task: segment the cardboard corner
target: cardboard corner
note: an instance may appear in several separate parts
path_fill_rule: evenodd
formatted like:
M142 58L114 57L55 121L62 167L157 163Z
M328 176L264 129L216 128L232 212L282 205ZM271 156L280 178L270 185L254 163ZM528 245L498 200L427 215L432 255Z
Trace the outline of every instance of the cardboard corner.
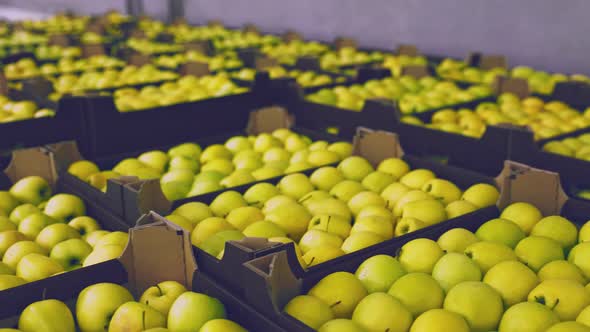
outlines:
M421 54L417 46L410 44L399 44L396 50L396 54L400 55L404 55L408 56L413 57L419 56Z
M353 139L353 154L365 158L375 166L385 159L390 158L401 158L404 154L397 134L380 130L374 130L362 127L359 127Z
M195 76L200 77L205 76L210 74L210 71L208 63L204 62L193 61L189 61L180 65L179 70L180 74L184 76L192 75Z
M403 66L401 71L401 75L403 76L407 75L419 79L424 77L431 76L431 74L427 66L423 65L414 65L410 66Z
M499 95L503 93L512 93L516 95L521 98L525 98L529 96L531 92L527 79L517 78L510 78L502 76L498 76L495 80L492 87L495 94Z
M263 133L270 133L276 129L285 128L291 128L292 120L285 108L278 106L269 106L271 107L266 107L250 112L249 119L246 131L250 135L257 135Z
M136 199L130 204L134 209L136 207L138 211L128 211L130 215L134 215L138 213L141 215L153 211L160 213L168 213L172 207L172 203L165 197L162 191L159 179L150 179L148 180L130 181L123 186L135 194L132 196ZM123 203L128 206L127 202ZM128 198L128 195L123 196Z
M131 285L136 294L140 294L146 289L163 281L173 280L185 285L188 289L192 289L192 280L197 267L193 254L189 233L178 226L168 221L163 217L153 212L144 215L137 221L137 225L129 230L129 241L123 253L119 259L128 272Z
M7 177L14 183L23 178L29 176L39 176L45 179L54 188L58 178L58 171L54 157L45 149L38 147L24 149L14 150L10 162L4 171Z
M106 55L106 51L103 45L101 44L83 44L82 47L82 53L83 57L87 58L98 55Z
M526 202L538 207L544 216L553 215L558 215L566 201L569 199L562 186L559 174L557 173L535 168L524 164L508 160L504 162L504 167L500 173L495 179L496 183L500 189L500 195L497 205L500 210L515 202Z
M252 24L245 24L242 31L245 33L251 33L260 34L260 30L259 29L256 25Z
M50 34L48 41L48 45L51 45L65 47L70 45L70 41L67 35L63 34L52 34L51 36Z
M149 55L136 52L133 52L129 57L128 62L130 65L134 65L135 66L140 67L151 63L151 58Z
M339 50L346 47L357 48L358 44L356 40L352 38L346 37L337 37L334 41L334 45L337 50Z
M287 30L282 37L283 41L287 42L288 43L297 40L303 40L303 39L302 35L297 32L293 30Z
M255 69L260 70L269 69L267 68L275 67L279 65L277 60L274 58L267 56L258 56L255 58L254 65Z
M58 174L64 171L74 162L79 161L84 159L79 150L76 141L64 141L59 143L50 144L46 146L47 150L51 153L51 156L54 162Z

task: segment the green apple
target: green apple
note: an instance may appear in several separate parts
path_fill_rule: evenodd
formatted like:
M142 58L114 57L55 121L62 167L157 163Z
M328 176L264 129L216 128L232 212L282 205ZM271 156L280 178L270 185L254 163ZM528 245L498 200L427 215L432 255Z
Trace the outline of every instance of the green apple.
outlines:
M225 191L219 195L213 200L209 206L214 215L218 217L225 217L233 210L243 206L247 206L247 203L241 194L235 191Z
M475 262L474 262L465 255L458 253L447 253L437 261L432 270L432 277L437 280L442 287L447 292L456 285L462 282L469 281L480 281L482 278L482 272Z
M265 217L261 210L256 207L250 206L244 206L233 210L227 215L226 220L233 226L238 230L242 231L248 226L254 222L264 220Z
M470 245L464 250L464 254L476 263L484 274L492 267L501 262L510 260L517 261L518 259L516 255L511 248L499 243L484 241L480 241Z
M86 258L83 263L83 267L92 265L107 261L113 259L118 259L124 251L124 247L114 244L99 246L95 246L93 250Z
M530 302L521 302L507 309L501 319L498 330L504 332L525 332L548 331L546 330L560 321L558 316L547 307L538 303Z
M47 255L47 251L36 243L32 241L19 241L10 246L6 251L2 259L2 262L12 269L16 269L19 262L23 257L30 253L37 253L43 255Z
M371 191L376 193L380 193L389 185L395 181L394 176L384 172L376 171L369 174L363 179L361 184L366 188Z
M329 144L328 142L323 140L319 140L312 143L308 148L311 151L317 151L326 150Z
M344 180L344 178L338 169L334 167L321 167L313 172L310 177L310 182L318 189L326 191L330 191L333 187L339 183Z
M29 203L28 203L17 206L15 209L14 208L10 214L9 219L18 226L23 219L33 214L40 213L41 211L38 207Z
M189 192L184 197L190 197L197 196L208 193L221 190L224 188L218 181L210 180L204 180L200 181L195 181L190 188ZM179 192L177 197L180 197L182 192L184 192L184 188L180 188L183 190ZM176 190L173 183L169 189ZM175 187L178 188L180 187Z
M133 302L128 302L123 304L116 310L111 319L107 330L114 332L135 331L143 331L147 329L158 327L166 327L166 318L162 313L143 303Z
M64 302L52 299L32 303L24 309L19 318L18 325L19 330L24 332L35 331L60 332L75 332L76 330L73 316L70 310Z
M281 147L272 147L263 153L262 157L262 161L265 163L275 162L276 161L287 162L291 159L291 154L287 151L285 150Z
M37 236L35 240L40 245L47 250L51 250L57 244L66 240L71 239L80 238L80 235L76 229L66 224L57 223L46 226Z
M443 303L444 293L440 285L429 274L418 272L413 272L402 276L394 282L388 291L388 293L397 299L416 317L425 312L431 309L441 308Z
M186 292L186 288L178 282L174 281L165 281L159 283L155 286L152 286L145 290L141 296L139 302L149 306L158 311L165 316L166 318L172 304L182 293Z
M29 176L19 180L11 187L9 191L12 196L22 203L29 203L35 205L37 205L44 201L48 200L51 196L52 192L48 182L43 178L39 176Z
M182 216L178 215L168 215L164 217L169 221L178 226L179 226L189 232L194 231L192 230L197 226L192 223L186 218Z
M378 171L389 174L394 177L395 180L399 179L403 176L410 171L410 167L404 160L397 158L389 158L382 160L379 164L377 168Z
M410 241L402 246L398 254L398 258L404 269L408 272L415 272L432 273L433 268L439 259L445 254L436 242L425 238L420 238Z
M461 191L456 185L451 182L447 180L439 179L433 179L428 181L423 185L421 189L435 198L440 200L446 205L459 200L461 197Z
M371 191L362 191L353 196L348 202L348 206L353 215L355 216L364 208L368 206L380 206L385 207L385 202L383 198L376 193Z
M244 170L253 171L260 168L264 166L264 164L261 159L255 151L251 150L245 150L234 156L232 160L236 170Z
M340 318L341 319L334 319L327 322L320 327L318 331L321 332L361 332L366 331L352 320L348 319L344 319Z
M582 242L589 242L590 240L590 222L587 222L580 228L579 233L579 237L578 241L581 243Z
M394 236L394 231L393 226L390 220L379 216L368 216L361 218L357 218L351 230L351 233L366 232L372 232L386 239L390 239Z
M15 275L16 271L15 272L14 268L3 262L0 262L0 275Z
M198 331L207 322L214 319L221 319L226 317L225 309L222 303L216 299L203 294L192 292L185 292L178 297L173 303L168 314L167 327L172 331Z
M537 302L553 310L562 321L571 321L575 320L582 310L590 304L590 293L582 285L575 281L569 280L547 280L542 282L529 293L528 298L528 302Z
M432 309L417 317L412 325L410 332L441 332L445 331L464 332L470 332L471 330L464 317L453 312L443 309Z
M345 179L356 181L360 182L368 175L374 171L373 166L364 158L357 156L348 157L340 162L337 167Z
M213 216L213 212L211 210L208 205L200 202L190 202L182 205L172 211L172 215L177 215L181 216L185 218L194 225L198 224L200 222L205 219Z
M471 245L479 241L479 240L473 233L466 229L462 228L453 228L440 236L437 242L442 250L446 252L464 252L465 249Z
M236 230L224 230L214 234L203 241L199 246L199 248L213 256L218 256L220 252L224 251L226 242L231 241L237 241L242 239L245 237L240 231Z
M169 155L162 151L147 151L149 152L142 153L137 159L144 164L156 170L162 174L165 170L169 160Z
M580 313L576 319L576 323L577 322L584 324L586 326L590 326L590 306L588 306L580 312ZM1 285L0 283L0 287L1 289Z
M45 227L49 225L57 222L57 221L41 212L40 212L29 215L20 222L18 226L18 230L25 235L30 239L34 240L38 235Z
M171 159L169 163L168 168L170 170L185 169L190 171L194 173L198 172L200 168L200 165L198 161L187 157L180 156L176 156Z
M315 297L307 295L299 295L290 300L284 308L284 312L304 323L306 325L315 330L319 329L324 324L334 318L334 314L328 304Z
M306 141L300 136L296 134L291 134L293 135L290 135L285 139L284 144L286 150L292 153L302 150L306 149L308 145Z
M273 197L277 196L281 193L278 188L272 184L263 182L264 183L258 183L252 186L245 192L243 196L249 206L253 206L255 207L262 208L267 201Z
M341 160L341 156L338 153L326 150L319 150L313 151L310 146L310 152L307 159L307 162L316 167L332 164L337 162Z
M462 315L467 321L472 330L477 331L490 331L495 330L498 326L502 317L503 311L503 303L500 294L490 286L485 283L477 281L466 281L458 284L449 290L444 301L444 309Z
M252 149L252 145L247 138L248 137L240 136L236 136L229 138L224 144L227 149L233 153L237 153L241 151L250 150Z
M204 164L217 159L226 159L231 160L233 156L232 152L223 145L219 144L213 144L204 149L200 156L200 163Z
M414 218L424 222L427 226L431 226L439 223L443 221L447 220L447 217L444 205L438 200L430 199L425 199L423 200L419 200L406 203L403 207L401 217L404 218Z
M277 185L277 187L281 192L283 194L298 200L310 192L314 190L313 184L311 182L308 177L303 174L299 173L295 173L286 176L281 179Z
M172 148L168 150L168 155L171 157L181 156L190 158L195 160L199 160L201 153L201 148L198 144L192 143L183 143Z
M458 200L448 204L445 208L448 218L451 219L476 211L479 208L466 200Z
M103 230L99 230L95 231L85 235L86 236L82 238L94 248L96 244L100 238L110 233L109 231Z
M520 262L512 261L504 261L492 267L484 276L483 282L489 285L497 291L502 297L505 307L509 307L521 302L526 301L528 295L532 289L538 285L539 279L533 271Z
M327 199L332 198L332 197L328 192L321 190L314 190L305 195L300 199L299 198L298 203L306 207L313 203Z
M327 148L328 152L329 151L335 152L339 154L340 158L346 158L350 156L352 154L353 148L352 144L348 142L337 142L330 144Z
M14 197L13 197L11 193L7 191L0 191L0 211L4 213L5 215L9 215L11 211L19 205L19 204L18 200Z
M102 246L111 245L118 245L124 248L127 244L129 237L128 233L120 231L114 231L116 232L111 232L103 236L96 242L95 247L97 248Z
M520 241L526 237L526 235L522 229L515 223L509 220L496 218L489 221L480 226L476 232L476 235L480 240L500 243L514 249Z
M185 169L175 169L177 170L172 170L166 173L161 177L160 182L161 188L163 193L168 200L172 201L184 198L188 195L191 190L193 183L194 177L193 173L189 170Z
M352 233L347 239L345 239L341 247L344 252L349 253L363 249L379 243L385 241L386 239L379 235L372 232L368 232L356 232Z
M68 225L76 229L80 234L83 237L88 234L97 230L100 230L100 226L97 221L93 218L88 216L80 216L82 217L77 217L71 220Z
M19 286L27 283L27 281L21 278L14 275L3 274L1 275L0 276L0 290L3 290Z
M4 216L0 216L0 232L8 230L17 230L17 225L11 221L10 220L10 219Z
M235 228L223 218L215 217L210 217L200 222L194 229L191 234L191 240L192 244L196 246L200 246L203 242L216 233L226 230L232 230Z
M308 150L300 150L293 153L289 161L290 164L300 163L304 162L307 163L308 158L310 154L310 151Z
M207 321L200 329L199 332L217 332L221 331L230 332L247 332L247 330L242 327L238 324L232 321L224 319L215 319Z
M361 282L354 274L346 272L335 272L323 278L310 290L308 294L317 298L328 304L332 310L335 318L351 318L354 309L361 300L367 295L367 291Z
M59 263L44 255L36 253L29 253L20 259L16 268L16 275L21 278L29 282L40 280L51 276L57 273L65 271Z
M251 175L250 171L246 170L237 170L221 180L220 184L224 187L229 188L238 186L256 181L256 179Z
M262 153L268 150L273 147L280 147L283 145L281 141L275 137L267 133L263 133L259 135L258 135L254 141L253 146L254 150ZM287 140L286 142L285 144L287 144ZM289 149L287 150L291 152ZM288 140L289 138L286 139Z
M111 283L98 283L87 287L81 291L76 302L76 319L81 331L103 331L107 330L112 317L118 308L123 304L135 300L130 292L122 286Z
M356 181L350 180L344 180L333 186L329 193L334 197L342 201L347 202L355 195L365 190L361 183Z
M58 262L67 271L80 268L86 258L92 251L92 247L86 242L81 239L70 239L54 245L49 257Z
M436 178L435 174L431 171L426 169L417 169L409 172L404 175L400 178L399 182L412 189L420 189L429 181Z
M568 322L561 322L554 325L550 328L545 331L549 332L588 332L590 331L590 327L586 325L576 322L570 321Z
M549 238L538 236L529 236L520 241L514 250L514 252L517 256L519 260L536 272L540 270L545 264L555 260L564 260L564 255L563 250L559 243Z
M412 314L401 302L392 296L386 293L376 292L369 295L362 299L353 312L352 320L368 331L386 331L395 332L408 331L412 323Z
M260 181L272 178L277 177L283 174L283 170L275 167L271 165L267 165L265 166L260 168L252 172L252 176L258 181Z
M326 214L334 216L338 216L343 218L350 222L352 219L352 214L349 208L346 203L340 200L333 198L324 199L310 202L306 205L307 210L313 215L319 215Z
M399 197L396 202L395 205L391 205L391 201L388 201L388 208L393 206L393 210L394 216L398 217L402 216L404 206L410 202L426 200L433 200L433 198L428 194L421 190L409 190ZM423 212L428 212L427 210ZM443 207L444 210L444 204ZM446 210L445 213L446 215Z
M289 204L297 203L298 202L294 199L290 197L283 195L278 195L273 197L266 201L262 210L263 214L267 214L271 212L276 209L281 208Z
M402 236L428 226L423 222L417 219L413 218L405 217L407 218L402 218L398 220L395 226L394 232L394 236L397 237Z
M243 230L243 234L247 237L259 237L263 238L280 237L286 237L287 235L285 231L281 227L274 223L266 220L258 221L251 224Z
M324 231L316 229L312 229L304 233L299 242L299 246L304 254L310 250L315 247L322 246L329 246L339 248L342 246L343 240L337 235Z
M564 260L558 260L547 263L538 271L538 276L541 281L550 280L571 280L576 281L583 285L587 283L586 279L583 275L582 271L576 266L574 264Z
M266 214L265 219L274 223L287 233L287 236L297 241L300 239L307 230L309 222L313 216L301 205L294 203L286 205L282 208L274 210Z
M537 222L541 220L543 217L540 211L534 206L528 203L522 202L518 202L510 205L505 208L499 218L506 219L512 221L518 225L526 234L530 234L530 233Z
M560 243L566 252L570 250L577 242L578 234L577 227L567 219L560 216L549 216L540 220L536 223L531 232L531 235L548 237Z
M45 207L43 212L49 216L59 221L68 222L77 217L82 216L86 214L86 208L84 203L79 197L69 194L57 194L50 198Z
M11 230L7 231L0 232L0 257L3 257L6 251L14 244L20 241L24 241L28 238L23 234L17 231Z
M495 186L488 184L483 183L479 183L472 186L465 190L462 196L462 199L469 202L478 207L481 208L489 206L496 205L498 199L500 194L498 190Z
M219 182L220 181L225 177L225 175L219 172L215 171L201 171L200 173L195 175L194 180L194 182L207 181Z
M131 175L131 174L136 172L136 170L147 166L138 160L133 158L128 158L119 162L118 164L113 167L113 171L119 174L126 175Z
M386 255L376 255L364 261L356 270L355 274L368 291L369 293L380 292L386 292L390 288L392 284L402 276L406 274L405 270L399 261L393 257Z
M356 214L356 219L360 219L365 217L374 216L380 217L385 219L389 221L393 225L395 222L393 215L391 211L385 207L381 206L371 205L372 206L367 206L361 209L357 215Z
M294 134L292 131L286 128L281 128L277 129L272 132L272 136L277 138L281 141L283 142L287 139L286 138Z
M320 214L313 217L310 221L308 226L308 230L316 229L330 233L338 236L342 239L344 239L350 235L351 227L349 221L345 218L341 216L335 215Z

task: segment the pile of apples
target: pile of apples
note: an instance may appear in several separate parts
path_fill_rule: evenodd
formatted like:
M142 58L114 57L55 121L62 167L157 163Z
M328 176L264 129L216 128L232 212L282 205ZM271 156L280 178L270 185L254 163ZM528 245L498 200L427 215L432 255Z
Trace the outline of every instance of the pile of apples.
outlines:
M311 87L332 84L336 82L342 82L346 80L346 77L342 76L338 77L335 79L328 75L315 72L310 70L306 71L297 69L288 69L278 66L266 68L263 70L268 72L271 79L277 78L288 77L294 78L298 84L304 87ZM245 68L231 74L232 76L241 80L254 81L257 70L250 68Z
M204 62L208 64L210 71L215 71L239 68L243 66L242 61L237 56L236 52L228 52L212 56L208 56L193 50L194 51L189 51L172 55L163 55L156 58L153 63L159 67L172 68L176 68L180 65L190 61Z
M408 66L427 66L428 62L427 58L423 56L419 56L413 57L405 55L401 55L385 54L384 59L381 65L382 66L391 70L392 76L397 77L401 76L402 71L403 67Z
M320 64L322 69L329 70L335 70L342 66L361 65L373 62L379 62L384 60L384 54L381 52L369 52L361 51L351 47L344 47L336 51L332 51L325 53L320 56Z
M303 267L309 267L414 231L495 204L499 194L494 186L484 183L473 185L464 192L450 181L438 178L432 171L425 169L412 170L403 159L391 158L383 160L376 169L363 157L352 156L341 161L337 167L328 166L317 169L309 177L301 173L288 174L275 185L263 182L250 187L243 195L235 191L226 191L218 195L208 206L195 201L181 206L166 218L190 231L192 244L214 256L222 257L225 241L238 240L244 237L261 237L277 242L294 242L297 254Z
M0 123L4 123L35 118L49 117L56 115L53 110L45 108L39 109L35 103L31 101L15 101L4 95L0 95Z
M181 43L193 41L222 38L227 35L230 34L230 30L224 27L220 26L191 26L182 24L180 25L174 25L167 27L166 31L174 35L176 43Z
M21 21L22 25L27 29L43 30L47 33L74 33L83 31L89 20L90 16L84 16L54 15L43 20L25 20Z
M116 108L122 112L134 111L157 107L170 105L207 99L242 93L247 91L247 88L238 86L229 78L227 73L220 73L220 74L198 77L190 75L182 77L176 81L172 81L164 83L158 86L153 85L144 87L140 89L132 88L125 88L115 91L114 95Z
M77 93L92 90L98 90L141 84L172 80L178 78L178 74L173 72L159 70L154 65L146 65L139 67L129 65L122 69L109 69L102 71L88 71L83 73L78 76L70 74L66 74L55 78L50 78L53 84L56 94Z
M330 144L324 141L313 142L308 138L286 129L278 129L271 134L265 133L255 136L236 136L229 139L223 144L214 144L202 149L197 143L184 143L171 148L167 152L158 150L145 152L136 158L127 158L116 164L111 171L101 171L94 163L84 160L73 163L68 170L68 172L102 190L106 190L106 179L122 175L138 177L142 179L160 178L162 191L169 200L176 200L279 176L286 173L295 172L337 162L351 154L352 148L351 144L346 142L338 142Z
M72 46L70 47L64 47L56 45L41 45L36 48L34 53L36 58L42 60L56 59L76 57L81 57L81 48Z
M141 53L146 54L155 54L166 53L179 52L183 51L183 46L175 44L162 43L146 39L131 38L126 41L126 45L131 48Z
M307 294L295 297L284 308L285 312L320 332L345 331L376 331L447 332L493 331L506 332L539 331L556 332L590 331L590 221L578 231L577 226L562 216L553 215L544 217L534 205L518 201L505 208L499 218L488 221L479 227L475 234L463 228L450 229L435 241L425 238L415 239L403 245L397 256L379 255L368 258L357 268L356 273L338 272L328 275L311 288Z
M9 47L26 45L41 44L47 43L48 39L47 36L35 34L27 31L16 31L9 35L0 38L0 47L5 48Z
M184 331L207 332L247 332L242 326L226 318L226 310L223 304L217 299L204 294L189 291L181 284L175 281L164 281L147 289L137 301L126 287L112 283L98 283L85 288L77 297L75 307L75 316L65 303L54 299L44 300L33 303L26 307L20 315L18 322L18 330L10 329L1 329L2 331L41 332L72 332L79 331L83 332L98 331L123 332L180 332Z
M422 125L435 129L478 138L482 136L485 131L487 125L510 124L521 126L526 126L532 130L536 140L545 139L570 132L590 126L590 120L588 113L584 114L572 108L563 102L559 101L545 102L537 97L529 97L522 99L512 93L504 93L497 98L497 102L486 102L478 104L473 110L465 108L457 110L451 109L444 109L436 112L432 115L431 122L426 124L415 116L403 116L402 121L409 124Z
M97 55L88 58L78 59L67 57L63 57L55 64L49 63L38 66L34 60L26 58L11 64L7 64L4 68L4 73L9 80L22 79L45 75L53 75L61 73L68 73L78 71L84 71L119 67L123 67L126 63L121 60L113 57L102 55Z
M432 77L417 79L411 76L403 76L398 78L391 77L379 80L370 80L363 84L355 84L347 87L345 86L323 89L315 93L307 95L306 98L312 102L333 105L339 108L357 111L362 110L366 99L375 98L388 99L397 102L402 115L426 111L432 109L469 101L488 96L492 93L491 88L487 86L474 86L464 89L459 88L455 83L448 81L442 81Z
M329 51L330 47L327 45L319 42L313 41L308 42L299 40L295 40L287 43L283 43L276 45L266 45L261 48L261 52L277 60L280 64L294 65L299 57L308 56L318 56Z
M111 232L103 230L95 219L85 215L87 210L84 203L79 197L69 194L57 194L52 196L52 191L46 180L37 176L29 176L18 181L7 191L0 191L0 264L0 290L10 288L49 277L56 274L116 258L122 253L127 243L128 235L123 232Z
M257 33L251 32L233 31L229 31L227 35L220 39L213 40L213 44L216 50L233 50L246 48L259 47L263 47L266 45L272 45L279 44L281 41L279 37L272 35L261 35Z
M579 159L586 160L590 160L590 134L587 133L576 136L569 137L559 140L551 141L547 143L543 146L543 150L549 152ZM588 110L585 112L585 116L590 113Z

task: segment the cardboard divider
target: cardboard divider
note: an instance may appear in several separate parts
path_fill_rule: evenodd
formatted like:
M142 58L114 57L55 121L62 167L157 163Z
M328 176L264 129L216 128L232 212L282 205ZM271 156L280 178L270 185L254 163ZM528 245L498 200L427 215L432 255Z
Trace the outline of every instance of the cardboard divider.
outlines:
M531 93L527 79L515 78L509 78L502 76L497 76L495 80L493 86L494 92L497 96L503 93L512 93L516 95L521 98L527 98Z
M283 35L282 37L283 41L288 43L297 40L303 40L303 36L299 33L293 30L287 30Z
M191 41L184 44L184 47L186 51L196 51L204 54L209 56L214 55L215 51L215 49L212 40L208 39L209 40L203 40Z
M251 33L260 34L260 31L258 27L254 24L248 23L250 24L245 24L242 30L243 32L247 33Z
M355 39L347 37L337 37L334 41L334 47L338 50L347 47L356 48L358 47L358 43Z
M429 76L433 76L428 66L424 65L425 66L416 65L418 66L406 66L402 67L401 74L403 76L408 75L414 77L418 79Z
M404 55L412 57L416 57L421 55L420 51L416 45L408 44L401 44L397 46L396 51L395 53L399 55Z
M508 61L505 55L496 55L484 54L480 52L472 52L467 55L466 63L470 66L478 67L482 69L487 70L495 68L504 68L508 69Z

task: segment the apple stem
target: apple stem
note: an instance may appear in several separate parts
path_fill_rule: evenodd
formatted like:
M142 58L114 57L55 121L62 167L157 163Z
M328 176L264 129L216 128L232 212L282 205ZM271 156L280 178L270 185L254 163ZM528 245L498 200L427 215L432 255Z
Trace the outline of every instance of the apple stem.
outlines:
M163 296L161 295L163 294L161 289L159 285L155 285L155 286L158 290L159 292L159 296Z
M326 231L328 231L330 222L331 220L331 215L329 215L328 218L326 227Z
M144 311L146 310L142 311L142 330L145 330L145 323L146 315L146 311Z
M312 265L312 264L315 259L315 255L314 257L312 257L308 264L308 265Z
M554 310L557 306L559 304L560 300L561 299L557 298L555 303L553 307L550 309Z
M330 304L330 308L332 308L337 305L342 303L342 301L338 301L336 302L331 305Z

